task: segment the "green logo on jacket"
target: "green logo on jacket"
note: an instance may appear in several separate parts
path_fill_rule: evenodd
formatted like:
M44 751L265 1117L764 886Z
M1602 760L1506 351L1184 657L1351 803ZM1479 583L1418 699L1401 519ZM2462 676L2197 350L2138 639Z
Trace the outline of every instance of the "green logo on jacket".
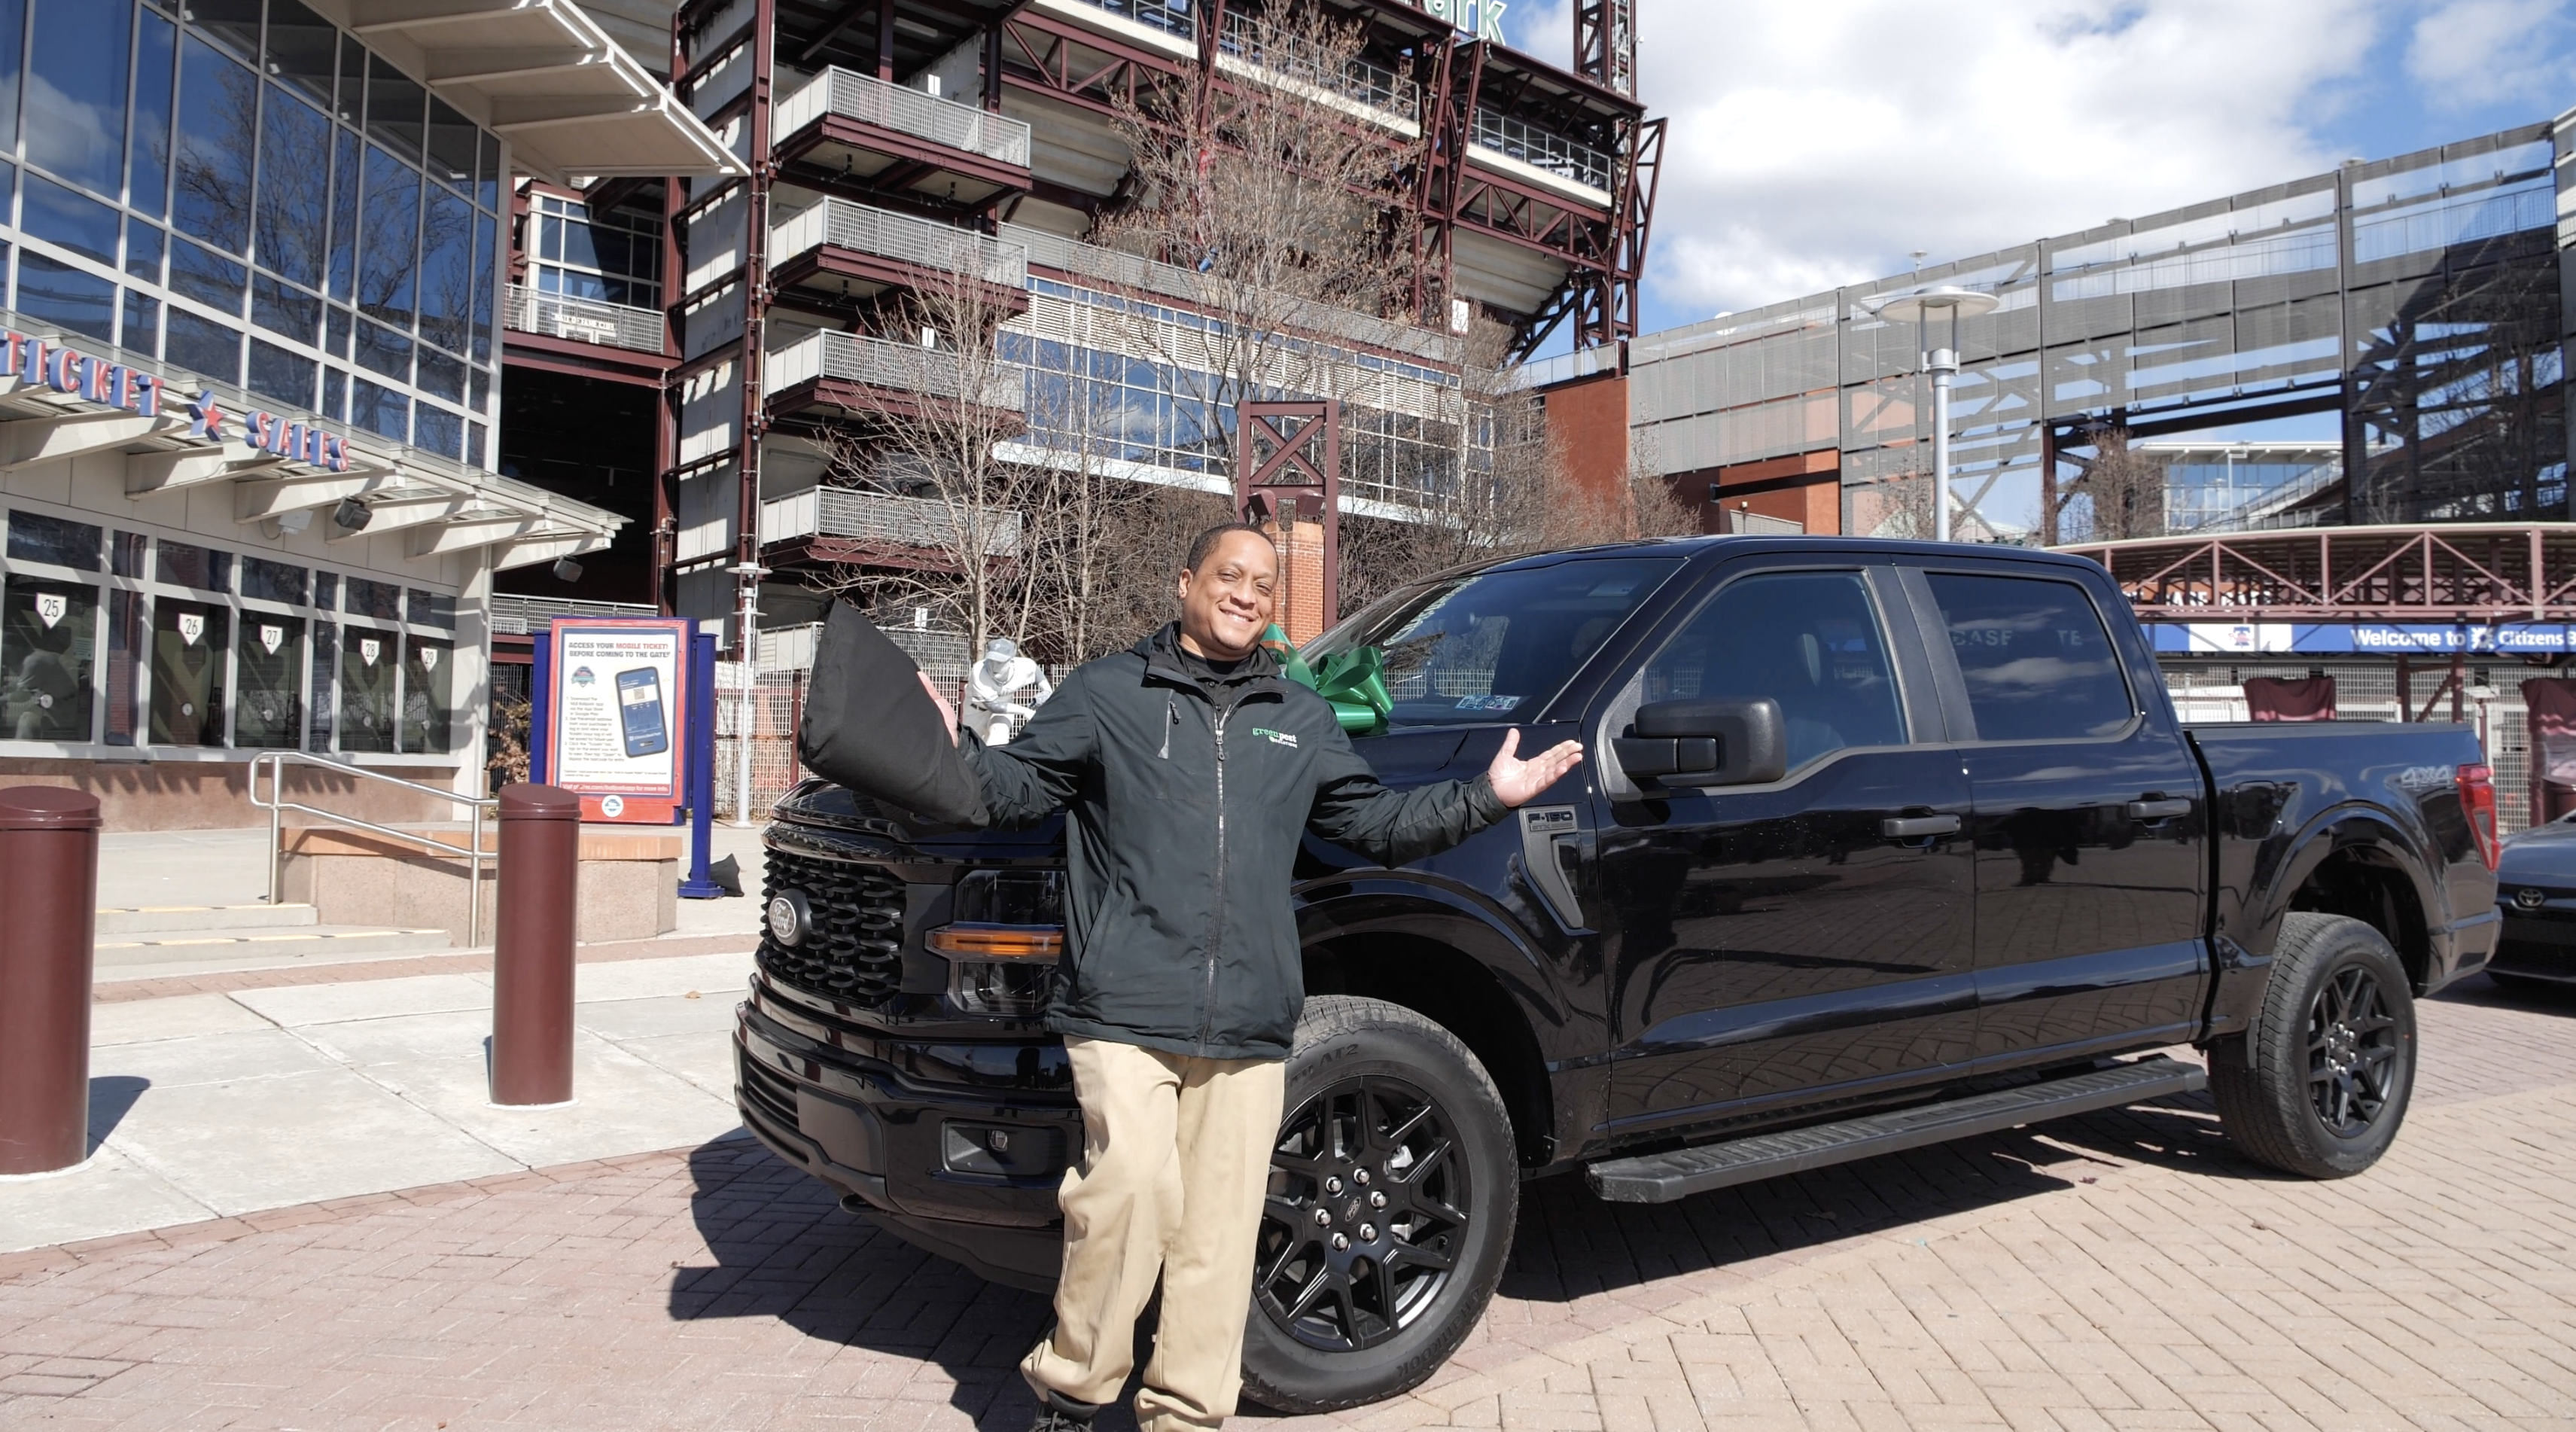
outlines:
M1293 748L1298 747L1298 739L1295 734L1282 732L1268 728L1254 727L1251 732L1256 736L1263 737L1275 744Z

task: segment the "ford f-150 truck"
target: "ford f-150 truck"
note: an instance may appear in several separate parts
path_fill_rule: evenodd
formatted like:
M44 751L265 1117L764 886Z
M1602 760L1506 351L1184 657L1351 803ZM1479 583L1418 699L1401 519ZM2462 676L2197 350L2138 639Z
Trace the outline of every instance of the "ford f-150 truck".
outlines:
M1357 747L1392 786L1477 772L1516 725L1525 751L1580 738L1590 757L1555 789L1444 855L1388 870L1309 836L1295 874L1306 996L1260 1240L1244 1358L1249 1393L1284 1411L1327 1410L1393 1394L1426 1378L1470 1330L1503 1271L1524 1178L1580 1169L1599 1197L1643 1202L2209 1086L2230 1137L2253 1159L2312 1178L2366 1169L2398 1132L2416 1067L2414 1000L2486 963L2497 940L2494 791L2474 734L2457 724L2179 725L2139 623L2099 565L2043 551L1818 537L1743 536L1640 542L1497 561L1398 590L1317 639L1308 660L1376 647L1392 706L1356 712ZM944 829L811 781L783 800L768 831L763 944L737 1032L740 1112L766 1145L841 1191L846 1206L994 1280L1042 1288L1058 1266L1057 1184L1082 1140L1066 1058L1039 1022L1061 942L1061 821L1020 833ZM2203 1063L2151 1052L2197 1045Z

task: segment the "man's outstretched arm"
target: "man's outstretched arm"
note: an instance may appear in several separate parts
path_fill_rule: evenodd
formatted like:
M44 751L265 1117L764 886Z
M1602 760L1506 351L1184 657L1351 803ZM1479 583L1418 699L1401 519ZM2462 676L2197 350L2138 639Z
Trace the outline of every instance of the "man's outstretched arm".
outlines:
M1535 798L1573 769L1583 755L1580 742L1567 741L1526 761L1518 758L1518 730L1509 731L1485 774L1471 781L1444 782L1402 792L1386 789L1337 728L1329 735L1323 758L1326 770L1307 822L1316 833L1392 867L1445 850L1502 819L1507 812Z
M1096 756L1097 730L1079 674L1069 677L1009 746L994 749L971 737L959 743L959 757L980 782L991 826L1009 828L1035 824L1066 804L1079 789L1084 772ZM957 711L923 673L921 683L940 710L954 743L958 741Z

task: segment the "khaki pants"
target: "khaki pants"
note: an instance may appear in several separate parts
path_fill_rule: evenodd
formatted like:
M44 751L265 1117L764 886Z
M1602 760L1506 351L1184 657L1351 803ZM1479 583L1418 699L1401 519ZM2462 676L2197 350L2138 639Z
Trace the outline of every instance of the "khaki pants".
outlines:
M1258 1226L1284 1093L1283 1061L1196 1059L1103 1040L1067 1037L1066 1044L1084 1122L1084 1152L1060 1188L1065 1237L1056 1329L1020 1365L1033 1388L1094 1405L1115 1399L1132 1367L1133 1326L1161 1277L1162 1299L1156 1348L1135 1405L1141 1432L1217 1427L1236 1408Z

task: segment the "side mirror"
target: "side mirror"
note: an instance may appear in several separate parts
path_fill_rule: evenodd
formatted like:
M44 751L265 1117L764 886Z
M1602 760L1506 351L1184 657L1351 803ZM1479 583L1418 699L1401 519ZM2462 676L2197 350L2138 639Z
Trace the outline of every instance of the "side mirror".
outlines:
M1776 700L1758 699L1668 701L1639 706L1628 732L1613 740L1620 767L1632 778L1666 787L1742 785L1779 781L1787 774L1783 716Z

